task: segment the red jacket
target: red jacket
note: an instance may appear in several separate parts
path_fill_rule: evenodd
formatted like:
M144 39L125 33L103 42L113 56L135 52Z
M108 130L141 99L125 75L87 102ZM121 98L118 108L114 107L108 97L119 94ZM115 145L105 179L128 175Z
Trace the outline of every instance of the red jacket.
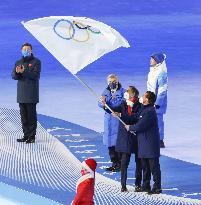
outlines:
M83 176L78 180L76 188L76 195L72 203L72 205L94 205L93 197L94 195L94 185L95 181L94 177L90 174L87 174Z

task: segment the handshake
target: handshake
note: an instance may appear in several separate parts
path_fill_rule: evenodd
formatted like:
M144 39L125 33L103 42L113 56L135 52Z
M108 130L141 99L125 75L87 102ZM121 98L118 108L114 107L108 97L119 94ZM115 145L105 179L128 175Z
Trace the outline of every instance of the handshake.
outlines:
M18 65L16 68L16 73L23 73L25 69L23 65Z

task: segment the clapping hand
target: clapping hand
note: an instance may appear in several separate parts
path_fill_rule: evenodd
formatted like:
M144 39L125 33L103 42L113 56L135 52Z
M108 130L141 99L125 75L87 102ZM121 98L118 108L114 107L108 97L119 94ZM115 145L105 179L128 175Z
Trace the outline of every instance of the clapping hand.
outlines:
M25 68L24 67L23 65L18 65L16 68L16 73L23 73Z

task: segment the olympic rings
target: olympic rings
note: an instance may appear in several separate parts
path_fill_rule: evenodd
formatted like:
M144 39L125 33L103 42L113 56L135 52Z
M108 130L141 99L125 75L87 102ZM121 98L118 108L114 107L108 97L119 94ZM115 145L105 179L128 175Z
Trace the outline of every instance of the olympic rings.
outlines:
M95 34L100 34L102 33L98 30L96 30L90 26L88 28L89 31Z
M53 29L55 34L59 36L61 38L67 40L73 40L77 42L87 42L90 38L89 30L92 34L101 34L101 32L99 30L92 27L88 25L83 25L85 24L75 21L71 22L71 21L63 19L59 20L54 24L54 25ZM87 37L82 40L75 38L75 36L78 30L85 32L86 36ZM62 30L62 33L59 29L63 28L61 27L66 27L67 30L68 31L64 33ZM67 26L66 24L67 22ZM76 30L77 28L77 31Z
M85 30L87 35L86 34L86 39L82 40L77 39L74 37L72 37L72 40L79 42L87 42L89 39L90 38L88 30L83 27L81 28ZM74 34L72 33L71 35L72 28L74 27L70 27L69 30L69 35L70 37ZM83 24L79 23L81 26L85 26ZM72 22L76 25L77 23L78 22L74 23L76 22Z
M73 25L69 20L61 19L62 20L58 20L55 24L53 28L54 32L60 37L66 40L69 40L73 38L75 34L75 29ZM72 35L69 37L64 37L57 32L56 29L56 28L60 22L66 22L70 24L70 27L72 27L73 31Z
M73 21L75 22L73 22L77 28L82 29L87 29L91 32L95 34L100 34L101 32L99 30L95 29L90 26L86 25L88 26L83 26L85 25L78 22Z
M73 25L74 23L76 27L80 29L88 29L88 26L85 26L84 24L77 22L73 21Z

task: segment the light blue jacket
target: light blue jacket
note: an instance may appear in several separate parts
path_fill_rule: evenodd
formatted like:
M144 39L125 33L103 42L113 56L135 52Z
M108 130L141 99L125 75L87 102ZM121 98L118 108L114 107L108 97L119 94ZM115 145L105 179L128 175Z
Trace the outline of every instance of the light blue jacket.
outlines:
M116 118L112 116L113 115L105 111L104 120L104 129L103 140L103 144L109 147L114 146L116 145L117 135L118 134L119 120ZM113 94L111 92L109 87L108 87L103 91L102 96L105 96L106 98L106 104L110 107L114 107L119 106L122 102L124 98L123 97L125 91L126 93L126 91L124 88L123 89L119 83L119 87L117 91ZM100 107L104 109L101 103L100 102L98 103L99 107Z
M155 93L157 98L155 104L160 106L160 108L156 110L158 114L165 114L167 109L167 100L168 82L167 70L166 65L164 60L163 63L150 68L150 71L148 75L147 86L147 90Z

